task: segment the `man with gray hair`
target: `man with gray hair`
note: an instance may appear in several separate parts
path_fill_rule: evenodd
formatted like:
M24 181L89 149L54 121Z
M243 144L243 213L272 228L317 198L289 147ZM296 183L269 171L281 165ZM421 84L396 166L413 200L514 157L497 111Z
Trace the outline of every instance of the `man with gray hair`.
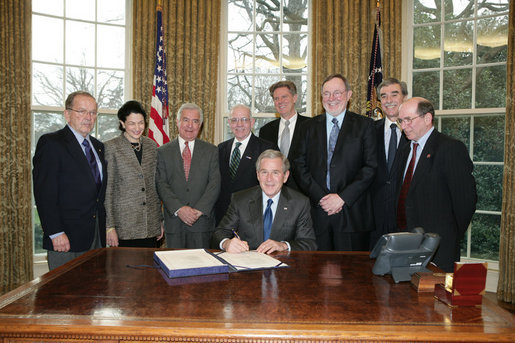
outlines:
M220 175L218 163L218 150L214 145L197 138L203 122L203 112L196 104L186 103L181 106L178 112L176 122L179 133L178 138L158 148L158 162L156 176L157 191L164 205L165 231L166 243L168 248L208 248L211 236L215 226L214 206L220 192Z
M289 177L289 163L287 159L279 150L265 150L257 159L256 168L259 185L233 194L229 207L226 214L218 226L213 236L213 247L235 253L253 250L264 253L271 253L277 251L304 250L316 250L317 246L310 213L310 204L308 198L296 191L284 185Z

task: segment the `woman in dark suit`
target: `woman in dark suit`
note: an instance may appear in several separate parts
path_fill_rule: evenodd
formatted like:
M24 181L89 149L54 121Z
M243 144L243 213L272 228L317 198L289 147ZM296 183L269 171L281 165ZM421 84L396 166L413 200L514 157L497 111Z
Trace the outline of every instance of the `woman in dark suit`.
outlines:
M120 124L119 128L122 132L120 136L105 142L105 158L107 162L108 176L105 204L107 217L106 222L106 238L108 246L141 247L156 247L163 234L161 206L155 184L155 178L157 159L157 147L155 142L143 135L146 123L146 112L138 101L128 101L117 111Z

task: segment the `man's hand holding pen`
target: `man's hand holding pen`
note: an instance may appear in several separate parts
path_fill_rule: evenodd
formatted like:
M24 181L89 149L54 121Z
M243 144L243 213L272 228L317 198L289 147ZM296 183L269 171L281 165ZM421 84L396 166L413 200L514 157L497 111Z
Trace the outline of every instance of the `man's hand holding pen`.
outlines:
M246 251L249 251L249 246L247 242L246 241L242 241L235 230L233 230L234 236L232 239L228 239L223 242L222 247L225 251L232 253L238 253Z

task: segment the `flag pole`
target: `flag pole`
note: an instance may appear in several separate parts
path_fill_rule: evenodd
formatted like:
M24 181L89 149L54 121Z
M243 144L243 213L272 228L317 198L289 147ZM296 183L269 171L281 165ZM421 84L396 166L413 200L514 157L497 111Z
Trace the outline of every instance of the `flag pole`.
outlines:
M381 54L380 27L381 23L380 10L380 1L376 0L376 12L374 33L371 53L369 74L368 81L366 113L368 117L372 117L374 119L380 119L382 116L382 112L380 106L377 102L376 88L382 81L382 67Z

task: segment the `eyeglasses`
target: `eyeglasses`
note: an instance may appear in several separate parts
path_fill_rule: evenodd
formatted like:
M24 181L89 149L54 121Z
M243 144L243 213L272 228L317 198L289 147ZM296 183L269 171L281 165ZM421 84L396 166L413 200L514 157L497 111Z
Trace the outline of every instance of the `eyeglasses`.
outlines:
M331 96L331 95L335 98L339 98L343 96L343 94L347 91L343 90L337 90L332 93L328 92L327 91L322 93L322 97L325 98L330 98Z
M406 117L408 118L402 119L397 119L397 122L400 127L403 123L404 123L408 125L412 123L413 120L417 118L422 117L425 115L423 114L421 115L419 115L412 118Z
M76 110L71 108L67 108L67 110L70 110L76 112L81 116L86 116L84 115L88 114L92 116L95 116L99 113L95 111L80 110Z
M249 123L251 120L252 119L245 117L241 117L243 118L230 118L228 119L231 124L235 124L239 122L241 122L243 124Z

